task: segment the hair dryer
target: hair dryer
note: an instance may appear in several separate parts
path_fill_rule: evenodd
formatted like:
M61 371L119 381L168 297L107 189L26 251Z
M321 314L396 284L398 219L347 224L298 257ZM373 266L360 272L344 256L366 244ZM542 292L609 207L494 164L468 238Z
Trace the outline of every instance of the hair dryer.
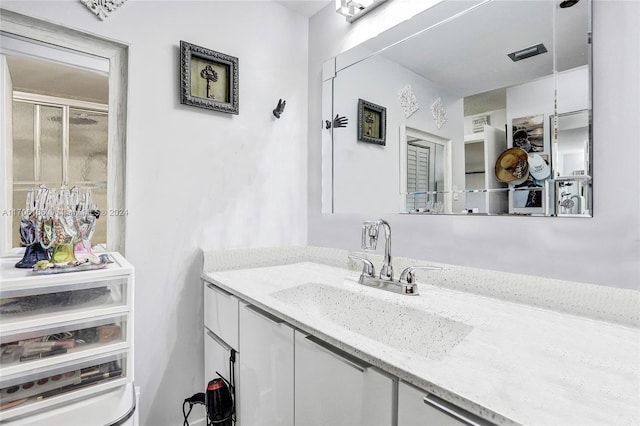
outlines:
M234 422L233 416L235 411L234 399L231 389L232 385L221 376L208 382L206 393L198 393L189 398L185 399L183 404L184 426L189 426L188 417L194 405L199 404L205 405L207 418L207 426L232 426ZM188 411L186 409L186 404L190 405Z
M230 389L224 379L222 377L211 380L208 384L205 396L205 404L207 413L208 421L213 425L228 426L232 426L232 418L234 410L234 403Z

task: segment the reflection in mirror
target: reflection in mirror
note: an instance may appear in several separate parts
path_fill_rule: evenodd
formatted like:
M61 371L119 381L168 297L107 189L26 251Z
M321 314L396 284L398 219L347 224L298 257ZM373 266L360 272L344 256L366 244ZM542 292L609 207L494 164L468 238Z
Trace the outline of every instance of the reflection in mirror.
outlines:
M358 141L355 127L333 130L323 150L332 154L323 157L323 182L331 181L332 185L323 185L323 200L332 200L332 213L428 213L546 215L591 215L591 160L583 165L585 184L576 184L585 200L572 210L560 210L561 192L558 182L574 172L563 170L558 150L569 133L554 132L556 115L586 110L588 130L590 117L590 0L583 0L567 8L561 8L556 0L526 2L506 0L467 3L446 0L333 60L332 92L323 91L323 103L330 106L326 119L338 114L356 122L358 99L366 99L385 108L387 113L387 145L374 145ZM439 150L450 157L438 169ZM517 155L505 158L504 153L517 147ZM586 151L590 156L590 134L587 130ZM421 136L409 136L415 131ZM417 162L414 169L409 161Z
M0 8L1 37L0 50L0 74L3 85L2 108L5 113L0 116L0 147L3 179L7 184L0 188L0 210L14 213L26 207L25 192L29 187L42 183L57 188L64 185L92 188L92 198L103 212L93 242L106 242L106 250L125 253L125 226L127 213L125 199L126 121L128 45ZM0 217L0 254L15 252L15 226L13 214Z
M592 207L591 190L591 180L589 175L590 163L589 111L585 110L558 115L558 141L556 153L556 185L557 203L556 210L558 216L589 216Z
M107 199L108 95L108 60L79 54L56 47L2 34L2 53L12 78L13 92L13 112L12 116L13 138L13 180L13 196L12 205L16 208L24 208L28 191L42 184L49 188L59 188L62 184L91 190L93 199L102 210L108 211ZM106 244L106 223L104 219L96 221L96 229L92 239L92 244ZM20 215L13 215L12 236L12 247L20 247Z
M475 133L465 138L464 152L465 164L465 178L464 189L465 204L464 209L469 213L499 214L508 212L508 201L507 192L501 189L507 188L507 183L499 181L496 176L494 165L502 152L506 149L506 131L484 124L480 133Z
M429 133L402 125L400 129L400 194L408 194L401 198L400 211L413 212L430 212L434 213L451 212L450 192L451 188L450 141Z

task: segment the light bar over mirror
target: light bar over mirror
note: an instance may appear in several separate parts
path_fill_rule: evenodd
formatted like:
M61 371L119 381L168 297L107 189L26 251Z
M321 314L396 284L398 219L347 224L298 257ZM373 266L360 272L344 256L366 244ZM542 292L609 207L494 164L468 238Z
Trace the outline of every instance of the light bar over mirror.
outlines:
M351 23L358 19L388 0L336 0L336 12L346 17L346 20Z

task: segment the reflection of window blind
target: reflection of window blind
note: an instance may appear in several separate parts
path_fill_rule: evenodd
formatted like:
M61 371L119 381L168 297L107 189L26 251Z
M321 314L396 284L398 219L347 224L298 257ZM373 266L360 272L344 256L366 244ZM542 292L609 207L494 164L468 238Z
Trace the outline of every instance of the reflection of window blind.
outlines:
M419 192L425 192L429 190L429 164L430 148L414 145L410 143L407 148L407 187L408 193ZM425 208L427 203L427 193L422 194L407 195L407 209L414 210L421 208Z

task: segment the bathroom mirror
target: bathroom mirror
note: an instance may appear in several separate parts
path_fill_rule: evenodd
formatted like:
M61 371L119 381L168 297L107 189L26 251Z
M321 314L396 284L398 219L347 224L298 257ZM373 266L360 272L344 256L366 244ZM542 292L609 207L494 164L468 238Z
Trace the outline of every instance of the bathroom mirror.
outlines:
M325 63L323 75L323 121L331 122L331 117L346 117L349 124L345 127L323 126L323 213L354 213L465 214L586 217L592 215L591 102L590 42L591 20L591 1L566 2L551 0L525 2L506 0L465 1L445 0L406 21ZM382 145L358 141L358 99L386 108L386 144ZM576 144L569 118L581 118L583 161L582 167L566 166L569 152ZM582 205L568 210L570 202L563 199L577 194L572 203Z
M0 221L0 254L17 252L21 240L16 236L21 210L25 208L26 194L30 188L43 184L50 188L58 188L62 185L90 188L101 212L101 218L92 240L105 245L107 250L124 253L126 212L125 197L126 111L128 45L4 9L0 9L0 73L3 86L0 122L3 181L7 183L0 191L0 209L4 212Z

